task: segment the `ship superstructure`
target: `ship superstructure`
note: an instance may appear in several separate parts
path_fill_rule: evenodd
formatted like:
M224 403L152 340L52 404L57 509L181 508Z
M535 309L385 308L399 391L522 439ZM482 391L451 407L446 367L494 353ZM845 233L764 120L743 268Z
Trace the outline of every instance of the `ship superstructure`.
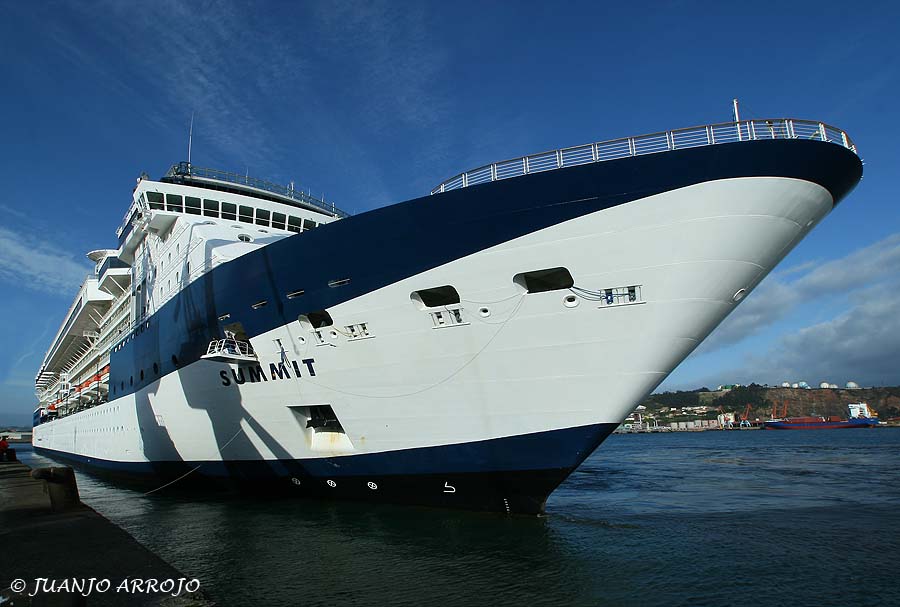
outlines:
M423 197L350 217L305 193L181 163L160 180L140 179L119 234L118 248L91 252L97 270L87 278L36 377L41 405L35 413L34 446L40 451L159 483L204 476L239 485L262 484L307 496L424 504L512 512L541 512L548 496L859 181L862 169L855 147L844 132L819 122L781 119L725 123L589 144L486 165L448 180Z
M172 167L160 181L152 181L143 174L133 192L132 201L116 234L119 248L93 250L86 255L95 264L94 271L86 277L48 351L36 379L36 394L40 403L34 414L34 423L64 417L105 403L125 387L110 387L110 355L146 329L155 312L188 285L220 265L290 235L300 234L348 215L343 211L301 190L227 172L180 163ZM137 381L143 382L152 369L141 369ZM159 362L151 367L159 375Z

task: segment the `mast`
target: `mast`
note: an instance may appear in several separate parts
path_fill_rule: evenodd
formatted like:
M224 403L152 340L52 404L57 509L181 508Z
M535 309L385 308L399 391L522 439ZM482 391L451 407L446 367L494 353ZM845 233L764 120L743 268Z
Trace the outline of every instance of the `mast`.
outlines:
M194 111L192 113L189 130L189 137L188 152L187 159L188 165L190 168L191 161L192 139L192 134L194 118Z

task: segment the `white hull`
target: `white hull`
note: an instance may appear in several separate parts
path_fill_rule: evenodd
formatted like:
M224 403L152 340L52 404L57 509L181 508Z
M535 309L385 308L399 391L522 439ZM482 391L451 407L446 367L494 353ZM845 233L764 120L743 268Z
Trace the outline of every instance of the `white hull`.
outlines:
M734 308L738 290L750 291L833 206L832 195L822 186L796 178L752 177L707 182L644 198L548 227L432 269L339 304L329 310L341 332L333 339L326 328L324 346L296 321L251 339L267 379L237 384L240 366L201 359L130 395L34 428L34 446L87 459L114 462L294 460L379 453L473 442L597 424L619 424ZM568 267L578 287L595 290L641 284L641 302L607 307L579 297L574 307L565 304L570 290L526 294L511 279L522 270ZM436 328L430 314L410 301L411 291L450 284L460 292L463 324ZM304 406L331 405L346 434L316 432L305 427ZM354 340L343 334L345 324L366 323L372 337ZM270 365L286 359L289 378L272 380ZM304 359L314 359L312 377Z

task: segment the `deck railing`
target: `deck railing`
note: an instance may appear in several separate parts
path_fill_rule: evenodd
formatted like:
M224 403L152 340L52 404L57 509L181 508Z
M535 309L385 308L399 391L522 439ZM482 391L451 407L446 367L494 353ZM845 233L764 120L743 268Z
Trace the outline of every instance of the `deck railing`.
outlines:
M256 356L255 352L249 342L238 340L230 337L223 339L210 341L206 356L216 356L252 358Z
M196 178L223 182L250 187L259 190L271 193L307 204L326 212L336 217L347 218L349 214L336 207L334 203L330 204L300 189L296 189L293 184L285 186L257 178L212 168L197 167L187 162L181 162L172 166L164 178Z
M838 144L857 153L856 147L844 131L821 122L792 119L760 119L700 126L623 138L559 149L489 164L457 175L445 181L432 190L432 195L469 186L534 173L591 163L702 146L766 139L808 139Z

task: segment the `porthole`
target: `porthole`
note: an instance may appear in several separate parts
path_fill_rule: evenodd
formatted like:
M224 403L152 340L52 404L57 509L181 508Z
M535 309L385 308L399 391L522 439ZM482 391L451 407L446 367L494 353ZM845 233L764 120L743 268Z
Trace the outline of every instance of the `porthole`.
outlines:
M299 337L298 340L301 345L306 343L306 339L303 337Z
M579 303L578 298L574 295L569 295L564 298L564 305L567 307L572 308L576 307Z
M243 233L238 235L238 239L239 241L247 243L252 242L253 238L249 235Z
M331 330L330 333L330 335L332 339L336 339L338 336L338 335L337 331L333 330Z
M733 296L733 301L736 303L742 300L745 296L747 292L746 288L742 288L737 291Z
M482 317L486 317L490 316L490 311L487 307L484 307L480 308L479 313Z

